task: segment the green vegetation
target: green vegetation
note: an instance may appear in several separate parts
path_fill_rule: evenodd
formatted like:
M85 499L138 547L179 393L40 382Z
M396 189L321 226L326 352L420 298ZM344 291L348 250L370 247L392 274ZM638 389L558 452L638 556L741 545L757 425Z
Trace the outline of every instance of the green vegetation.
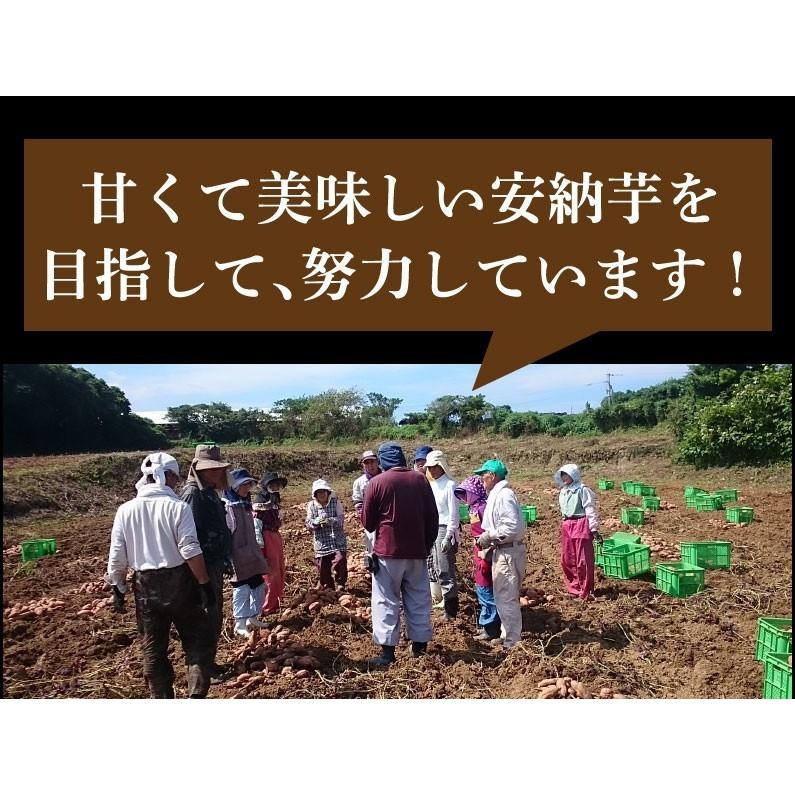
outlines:
M150 421L131 413L129 401L120 389L110 386L84 369L58 364L25 364L3 366L3 419L4 455L14 455L147 449L157 449L168 445L168 441L161 431Z
M513 411L510 405L492 405L482 395L445 395L432 400L424 411L408 413L397 425L393 417L402 399L353 389L331 389L319 394L278 399L269 412L253 408L234 409L222 402L168 407L167 418L174 437L171 442L150 422L131 414L125 394L88 373L65 365L18 365L4 368L4 425L6 454L153 449L212 440L220 444L260 445L264 443L296 444L303 440L337 444L369 439L428 440L487 433L515 439L540 434L558 437L584 436L669 425L677 441L676 459L697 466L771 463L792 458L791 365L692 365L686 376L634 391L617 392L599 406L576 414Z

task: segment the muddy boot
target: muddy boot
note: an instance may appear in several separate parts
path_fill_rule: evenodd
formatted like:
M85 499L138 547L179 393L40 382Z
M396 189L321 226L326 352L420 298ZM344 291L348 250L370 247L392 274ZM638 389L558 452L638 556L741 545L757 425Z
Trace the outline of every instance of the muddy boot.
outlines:
M165 682L154 682L150 680L148 683L150 694L150 698L157 699L174 699L175 697L174 689L172 684Z
M454 620L457 616L459 608L459 602L458 597L446 597L444 599L444 616L445 620L450 621Z
M411 656L415 658L425 655L427 650L427 642L420 642L412 641L411 646Z
M367 667L372 668L387 667L395 662L395 646L382 645L382 652L380 656L370 660Z

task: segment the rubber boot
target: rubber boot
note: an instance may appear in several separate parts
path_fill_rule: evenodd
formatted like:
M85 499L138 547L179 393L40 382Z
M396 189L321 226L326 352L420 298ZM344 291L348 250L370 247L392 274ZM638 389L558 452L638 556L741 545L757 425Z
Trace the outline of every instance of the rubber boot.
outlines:
M433 608L441 608L444 606L442 589L440 582L431 582L430 585L432 601Z
M412 657L419 657L425 654L427 650L427 642L420 642L412 641L411 646L411 651L410 653Z
M480 633L475 636L475 640L484 641L489 641L500 637L501 629L501 623L499 618L488 624L481 627Z
M451 621L457 617L459 606L459 602L458 597L445 597L444 602L445 620Z
M380 656L370 660L367 665L370 667L387 667L395 662L395 646L382 645L382 652Z

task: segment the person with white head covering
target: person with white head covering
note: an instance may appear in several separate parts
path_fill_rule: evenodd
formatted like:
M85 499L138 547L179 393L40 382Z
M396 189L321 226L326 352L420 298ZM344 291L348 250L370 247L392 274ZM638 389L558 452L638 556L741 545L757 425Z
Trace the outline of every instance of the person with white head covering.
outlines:
M334 589L336 584L344 588L348 576L347 565L347 540L344 530L344 510L330 484L324 478L313 481L311 489L311 499L307 505L305 525L313 536L314 552L319 575L319 586Z
M568 593L583 600L593 599L595 558L594 553L594 540L601 541L599 531L599 519L596 509L596 499L593 491L582 483L581 474L578 465L569 463L564 465L555 473L554 481L561 490L559 494L559 503L563 519L561 526L561 553L560 557L564 580Z
M210 581L190 508L178 498L174 490L180 479L178 462L167 453L157 452L147 455L141 466L142 476L136 484L137 497L119 506L113 524L106 579L113 589L115 612L124 612L128 568L133 570L134 595L139 635L143 644L144 677L153 698L174 698L174 671L168 656L169 637L172 624L176 627L185 653L189 697L205 698L210 685L211 668L215 652L215 638L209 612L215 608L215 593Z
M454 492L456 484L449 474L449 465L443 451L433 450L426 455L425 473L433 491L439 516L439 524L437 538L431 553L433 572L437 576L441 589L445 620L451 621L456 618L459 609L458 586L456 575L456 558L460 541L460 528L459 501Z

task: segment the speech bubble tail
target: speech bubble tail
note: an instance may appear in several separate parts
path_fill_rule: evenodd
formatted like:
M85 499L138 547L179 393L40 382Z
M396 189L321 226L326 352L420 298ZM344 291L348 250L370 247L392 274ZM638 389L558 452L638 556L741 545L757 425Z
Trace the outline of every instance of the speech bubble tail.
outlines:
M510 328L499 328L494 330L472 388L474 391L526 365L544 358L588 336L596 331L589 324L573 322L567 319L565 329L556 328L554 335L544 335L544 330L533 327L529 324L520 329Z

